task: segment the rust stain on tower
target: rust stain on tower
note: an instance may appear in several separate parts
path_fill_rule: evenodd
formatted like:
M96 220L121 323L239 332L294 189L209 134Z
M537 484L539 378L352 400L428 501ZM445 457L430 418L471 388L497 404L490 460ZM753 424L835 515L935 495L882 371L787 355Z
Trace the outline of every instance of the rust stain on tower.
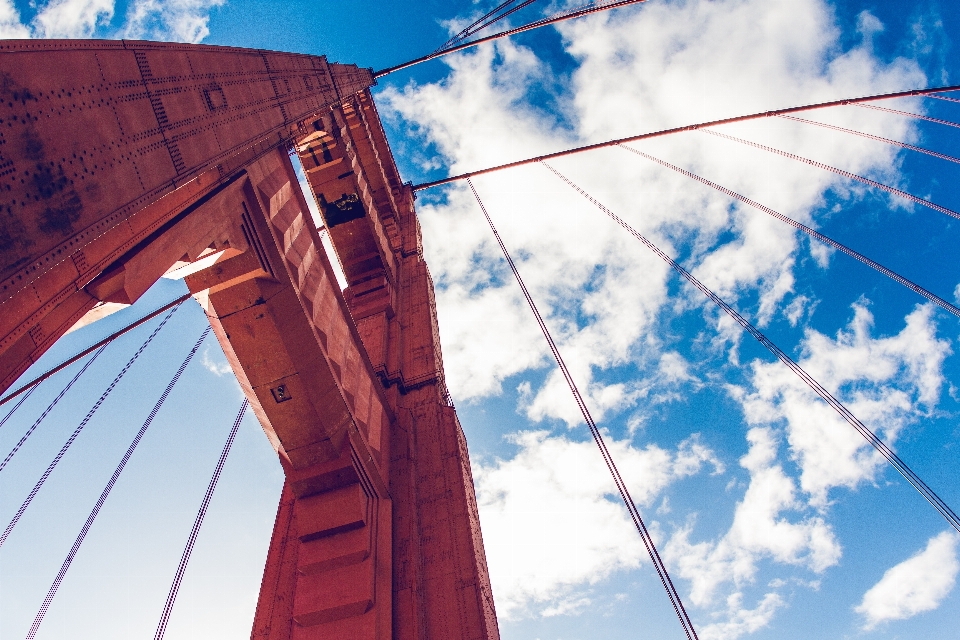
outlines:
M445 386L433 293L410 188L402 185L369 91L374 82L370 71L312 56L235 48L125 41L60 41L0 41L0 391L6 389L66 331L114 306L132 304L162 275L182 277L202 306L286 474L251 637L257 640L382 639L498 639L466 443ZM314 197L349 284L342 293L304 198ZM312 193L301 191L289 154L299 153Z

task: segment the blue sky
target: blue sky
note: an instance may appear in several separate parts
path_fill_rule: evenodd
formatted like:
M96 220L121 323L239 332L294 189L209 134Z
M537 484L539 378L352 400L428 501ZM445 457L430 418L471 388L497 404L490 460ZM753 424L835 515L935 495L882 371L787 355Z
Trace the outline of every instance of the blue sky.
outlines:
M769 355L639 244L541 166L477 178L476 185L595 412L702 638L874 638L951 637L960 608L956 581L960 540L922 499ZM589 142L781 106L957 81L957 15L947 3L799 3L740 0L650 2L644 5L534 33L384 78L374 92L403 177L416 182ZM460 185L422 192L418 201L437 298L448 379L468 438L502 634L507 639L682 637L679 626L532 319L467 189ZM558 160L552 165L662 247L750 319L876 430L955 509L960 502L958 318L926 305L915 294L767 216L620 148ZM189 528L242 396L212 338L178 386L122 477L59 592L37 638L123 638L152 634ZM66 0L47 4L0 3L0 27L9 35L157 37L325 54L334 60L379 68L425 53L447 39L449 20L467 20L489 6L467 2L251 2ZM960 297L956 220L815 168L693 131L636 146L816 228L947 299ZM70 451L0 553L0 637L23 635L93 502L160 391L203 328L204 317L192 301L177 312ZM246 638L283 475L255 421L248 416L227 466L174 611L167 638ZM822 128L778 119L727 127L722 132L809 157L959 210L958 165ZM7 518L105 386L146 336L153 324L110 346L4 470L0 510ZM854 106L803 116L960 156L960 130ZM45 383L0 431L0 444L8 451L76 369ZM51 363L106 334L139 312L132 308L66 337L46 358ZM884 105L960 122L960 104L917 98ZM136 306L144 311L183 292L182 283L162 281Z

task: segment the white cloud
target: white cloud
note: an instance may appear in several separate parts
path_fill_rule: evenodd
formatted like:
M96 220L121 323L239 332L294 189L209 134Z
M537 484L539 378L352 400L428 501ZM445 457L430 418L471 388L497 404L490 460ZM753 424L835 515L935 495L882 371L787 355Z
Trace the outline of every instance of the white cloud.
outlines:
M618 570L638 567L645 557L645 551L593 441L577 442L541 431L518 433L512 440L520 449L513 458L488 464L475 460L473 467L488 562L499 615L507 620L536 612L544 616L575 613L589 602L584 589ZM712 452L693 437L682 442L674 452L652 445L642 448L608 438L607 444L625 481L641 508L651 505L671 482L697 473L707 464L715 471L723 468Z
M28 24L24 24L12 0L0 0L0 38L130 38L199 43L209 35L209 21L212 10L224 5L227 0L132 0L127 6L127 12L123 24L118 26L112 24L116 7L116 0L50 0L37 6L37 12Z
M125 25L123 29L124 37L133 38L199 43L209 35L209 21L212 10L225 4L226 0L134 0L129 6Z
M577 63L570 76L558 77L529 50L508 41L444 59L452 72L439 83L385 89L378 102L385 117L403 121L419 146L402 155L418 166L458 173L586 143L783 106L924 85L926 77L912 60L875 58L872 39L882 26L870 13L861 15L859 42L846 49L830 3L781 0L680 0L655 3L563 24L564 47ZM666 266L545 169L537 165L479 177L474 181L596 418L630 410L629 433L642 428L650 408L703 387L676 348L671 321L689 312L705 313L709 328L699 340L736 365L741 330L688 287L679 288ZM666 548L670 570L690 583L692 603L711 615L705 638L734 638L765 627L786 601L776 581L748 603L741 588L773 572L795 584L799 572L814 589L819 575L838 562L842 549L828 518L828 488L858 485L879 465L851 428L820 409L816 400L777 363L753 366L751 389L736 392L752 423L749 454L740 461L751 477L727 532L708 541L695 541L695 519L671 535ZM819 302L810 294L794 294L794 274L801 261L828 269L833 253L770 217L664 168L615 147L550 163L693 271L697 277L762 325L778 317L804 327ZM459 401L497 394L506 378L517 379L521 409L531 421L559 418L573 428L581 419L469 191L462 184L419 206L426 256L434 275L448 383ZM556 457L542 451L580 447L561 438L527 434L515 459L481 468L478 478L485 538L499 611L505 616L572 611L592 595L583 587L639 562L630 528L600 487L571 487L567 504L511 487L555 484ZM863 314L834 340L809 331L802 363L835 386L854 411L889 438L910 421L908 412L936 404L946 344L937 340L929 309L920 308L897 337L873 338ZM644 152L684 167L815 228L824 205L876 198L893 207L904 206L825 171L715 137L693 132L639 143ZM896 148L780 118L723 127L729 133L902 187ZM865 109L841 108L818 113L819 120L908 142L918 136L909 120ZM543 545L545 523L556 523L570 564L548 563L561 547ZM595 547L584 548L576 535L593 522L604 523ZM829 443L839 467L831 468L816 446ZM777 457L794 456L803 470L799 479ZM550 368L542 382L524 373ZM729 491L744 490L732 479Z
M228 374L232 375L233 371L229 363L221 359L214 360L210 355L210 349L208 348L203 351L201 361L202 365L209 371L219 377Z
M32 23L35 37L44 38L91 38L98 26L109 24L114 14L114 0L52 0L40 8Z
M925 83L917 64L898 58L887 64L873 57L868 40L843 52L832 12L825 2L725 0L714 2L651 3L635 11L612 12L562 26L566 47L579 63L568 82L559 78L529 50L506 41L446 60L452 71L442 82L384 90L380 106L386 117L402 118L423 145L409 156L427 168L441 163L423 149L436 150L454 174L581 143L774 107ZM475 183L597 417L632 407L643 394L641 388L597 375L633 361L657 362L663 345L654 330L660 313L677 304L666 296L671 276L665 266L539 165L481 177ZM695 274L731 302L760 298L753 315L763 324L774 318L793 288L795 263L802 246L791 228L673 172L614 148L556 161L555 166L673 255L681 249ZM463 400L498 393L505 377L551 365L533 322L520 319L527 314L469 191L462 185L449 188L444 203L420 205L427 258L438 285L438 308L449 383L456 398ZM830 188L845 198L866 197L833 174L710 136L692 133L644 143L643 150L691 169L808 224ZM779 119L724 128L739 135L893 183L898 182L896 149ZM574 426L581 420L561 377L551 373L523 407L530 419L559 418ZM908 120L862 109L837 109L826 120L908 140L915 135ZM737 342L740 332L707 308L723 339ZM547 111L531 101L536 92L553 96L560 106ZM699 297L683 301L675 311L704 304ZM814 247L816 260L827 257Z
M737 504L730 529L716 541L691 542L692 522L675 532L664 549L668 564L676 574L691 581L691 603L705 608L715 602L722 587L729 585L736 591L727 597L727 621L714 626L716 630L727 629L725 637L735 637L751 626L749 621L768 620L779 603L779 597L773 592L766 595L761 605L755 610L741 609L739 587L755 580L761 559L770 559L778 563L797 566L819 573L836 564L841 554L840 546L831 527L820 517L812 516L788 519L785 514L802 512L806 506L798 499L795 483L776 462L778 445L775 432L768 428L753 428L748 432L749 450L739 463L751 474L749 484L742 500ZM736 635L730 629L742 629ZM732 601L738 606L730 608Z
M836 396L865 424L892 445L903 427L937 403L944 380L942 372L943 359L950 353L949 342L937 339L931 306L919 306L905 318L905 327L896 336L871 337L873 318L865 304L856 304L850 324L833 339L811 329L807 330L799 363L808 373ZM801 467L800 484L816 506L826 506L829 489L840 486L854 488L861 482L872 480L885 463L882 457L854 430L787 368L777 361L754 361L752 365L752 393L734 393L743 404L747 421L752 424L777 424L785 421L791 453Z
M754 609L745 609L742 604L743 594L738 591L727 598L727 620L709 624L701 628L698 636L704 640L733 640L745 634L752 633L766 626L770 622L777 610L785 604L782 598L775 593L767 593Z
M945 531L929 540L925 549L886 571L880 581L866 592L861 603L855 610L865 617L864 629L869 631L885 622L910 618L920 613L936 609L953 588L960 568L957 556L957 548L960 538L953 531Z
M31 33L28 28L20 22L20 15L15 5L12 0L0 0L0 39L29 38Z

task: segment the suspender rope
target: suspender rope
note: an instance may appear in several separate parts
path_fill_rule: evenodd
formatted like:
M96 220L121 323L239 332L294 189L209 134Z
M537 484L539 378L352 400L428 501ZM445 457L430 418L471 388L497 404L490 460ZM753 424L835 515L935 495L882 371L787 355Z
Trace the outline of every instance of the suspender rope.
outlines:
M514 35L552 24L615 8L643 2L646 0L616 0L611 2L601 3L592 3L570 11L562 12L551 17L540 20L518 27L444 49L373 73L375 79L406 68L458 51L490 41Z
M722 138L776 154L791 159L796 160L850 179L855 180L935 210L960 220L960 213L927 200L861 176L797 155L777 149L708 129L700 129L703 133Z
M99 497L62 565L45 598L25 639L33 640L45 615L56 593L80 547L123 470L171 391L209 333L211 328L207 326L170 381L134 438Z
M862 107L884 112L922 120L956 128L960 128L960 123L934 118L932 117L905 111L872 105L856 105ZM935 98L940 96L931 96Z
M960 317L960 308L935 295L931 292L861 254L838 242L797 221L709 180L664 161L632 148L624 145L618 145L622 148L700 182L788 224L814 238L848 255L928 299L954 315Z
M712 291L649 240L570 180L547 163L542 164L640 241L718 306L789 368L822 399L834 409L842 418L862 435L950 524L955 529L960 533L960 517L931 489L877 436L847 409L844 405L753 325Z
M831 129L845 133L870 139L928 155L944 160L955 163L960 164L960 159L923 148L867 133L853 130L838 126L787 115L782 115L778 117L798 122ZM937 96L927 96L930 97L939 97Z
M1 472L10 461L41 423L55 407L64 396L103 351L106 345L97 350L94 354L65 386L21 438L0 464L0 470Z
M43 485L67 451L103 403L130 368L179 307L178 303L168 313L121 370L94 404L55 456L19 508L0 536L0 546L3 545ZM105 343L96 354L97 355L107 347Z
M25 391L33 387L54 374L104 345L108 344L118 337L159 315L168 309L181 303L193 295L188 293L164 305L124 327L84 350L59 364L0 399L1 406ZM0 427L4 423L0 422Z
M172 610L194 546L220 476L236 436L238 429L248 407L248 400L245 398L234 422L212 476L190 533L164 607L154 640L163 640Z
M677 133L721 125L838 106L849 105L910 96L925 96L938 92L960 90L960 85L917 89L816 103L738 116L667 129L596 143L473 171L412 186L414 192L480 175L552 159L631 142L670 135Z
M0 427L2 427L8 420L26 400L36 390L40 383L41 382L34 382L26 386L22 389L28 391L20 399L0 421Z
M537 0L524 0L519 5L508 8L510 4L514 4L518 0L507 0L499 5L494 9L475 21L467 27L451 38L437 49L435 53L443 51L460 43L467 38L492 25L500 21L532 3Z
M930 95L924 97L927 97L956 103L960 103L960 99L943 96L939 95L932 94Z
M467 178L468 183L506 260L510 267L562 373L610 473L613 478L619 493L633 521L674 609L688 640L698 640L693 624L684 607L677 591L635 504L619 472L600 432L572 376L569 371L547 326L533 300L510 254L495 227L471 180Z

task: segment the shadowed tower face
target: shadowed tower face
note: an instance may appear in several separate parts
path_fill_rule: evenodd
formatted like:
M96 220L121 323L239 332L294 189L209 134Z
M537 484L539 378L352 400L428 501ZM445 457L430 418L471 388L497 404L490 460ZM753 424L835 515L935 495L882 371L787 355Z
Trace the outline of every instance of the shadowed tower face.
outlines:
M408 639L492 639L498 636L466 444L444 383L433 293L410 188L401 183L368 89L374 82L369 71L311 56L218 47L122 41L0 41L0 390L6 389L68 329L136 300L162 275L182 277L203 308L286 474L251 637L259 640L347 638ZM349 284L341 293L304 198L314 196ZM312 193L302 193L288 153L299 153Z

